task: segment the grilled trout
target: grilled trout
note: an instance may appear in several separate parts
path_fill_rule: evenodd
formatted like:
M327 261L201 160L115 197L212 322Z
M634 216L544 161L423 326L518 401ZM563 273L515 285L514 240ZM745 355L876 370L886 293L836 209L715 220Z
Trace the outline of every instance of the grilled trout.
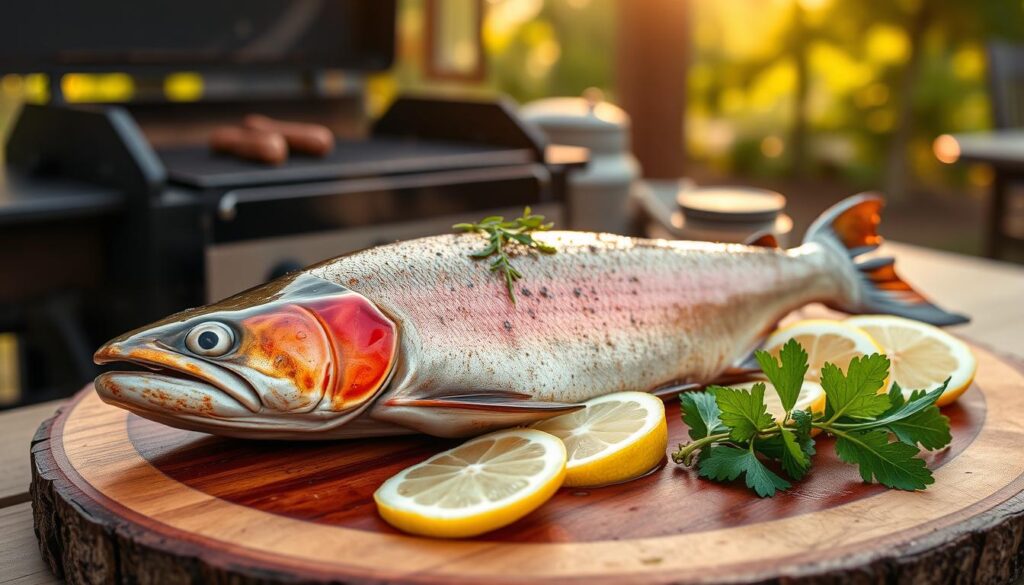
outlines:
M108 342L95 353L96 363L130 362L146 370L106 372L97 378L94 386L104 401L168 425L223 435L250 438L313 439L361 437L420 432L446 437L469 436L498 428L524 424L579 408L580 401L625 389L648 391L708 384L740 366L784 314L815 300L851 313L891 313L942 325L962 322L966 318L940 310L900 279L893 269L893 259L868 254L881 243L876 231L882 200L862 194L843 201L825 212L810 228L803 244L790 250L759 246L642 239L583 232L542 232L534 237L558 249L553 256L520 251L513 261L526 277L516 283L516 304L511 301L502 279L469 255L483 245L479 234L443 235L385 245L329 260L208 306L187 310Z

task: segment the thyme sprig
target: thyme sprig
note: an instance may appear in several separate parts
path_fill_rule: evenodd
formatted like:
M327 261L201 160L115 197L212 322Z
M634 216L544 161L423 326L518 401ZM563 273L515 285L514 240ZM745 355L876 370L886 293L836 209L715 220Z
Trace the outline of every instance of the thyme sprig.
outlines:
M484 259L494 256L490 264L490 271L500 273L505 282L510 299L515 305L514 283L523 277L522 273L512 265L509 253L510 247L520 246L546 254L554 254L557 250L553 247L533 239L532 233L550 230L554 223L545 223L543 215L532 214L530 207L526 207L521 217L506 222L503 216L489 216L476 223L460 223L453 225L453 229L469 233L479 233L487 237L488 243L486 247L469 255L475 259Z

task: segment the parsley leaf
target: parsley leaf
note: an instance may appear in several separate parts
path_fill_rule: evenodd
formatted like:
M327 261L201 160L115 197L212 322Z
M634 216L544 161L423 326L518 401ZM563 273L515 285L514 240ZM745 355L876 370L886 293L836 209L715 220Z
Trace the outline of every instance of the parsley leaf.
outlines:
M836 436L835 450L839 458L844 462L858 465L861 477L866 482L871 482L873 477L879 483L888 487L905 490L919 490L934 482L934 478L922 459L915 457L919 452L916 447L900 442L888 442L888 432L878 429L863 431L832 431Z
M793 421L797 423L795 428L791 426L780 429L778 435L762 439L758 439L755 444L755 448L768 458L780 461L783 469L793 480L801 480L809 470L811 461L816 452L814 439L810 435L812 416L809 411L794 411Z
M907 400L904 396L902 389L896 381L894 380L887 394L889 398L890 406L881 416L887 416L896 412L903 407ZM913 391L909 400L918 400L923 394L918 391Z
M798 410L793 413L792 418L796 426L797 437L802 441L810 438L814 416L809 410Z
M768 352L760 350L755 352L755 358L766 376L771 382L779 396L785 411L789 413L795 405L804 381L804 377L808 369L808 355L795 339L790 339L782 348L779 354L781 364Z
M949 424L949 418L941 414L938 407L933 405L904 419L893 422L886 426L901 442L910 445L919 445L923 448L929 450L941 449L949 444L952 439Z
M892 385L888 393L890 404L890 408L880 415L880 418L886 418L900 411L909 403L918 401L928 396L928 391L918 389L911 392L909 397L905 397L904 391L896 381L893 381ZM935 394L936 398L928 403L934 403L948 385L950 379L948 378L940 387L933 389L932 393L939 389L940 392ZM924 405L918 405L918 408L923 408Z
M887 394L878 394L878 390L882 387L888 374L889 359L884 354L872 354L851 360L846 375L834 364L826 363L821 370L821 382L827 397L825 417L830 421L835 421L841 417L866 418L878 416L887 410L891 404Z
M834 426L847 430L864 430L872 428L884 428L894 433L899 440L911 446L919 444L925 449L932 450L944 447L952 441L948 417L944 416L934 404L944 391L948 384L948 379L943 385L928 392L914 391L909 400L905 400L901 389L896 382L888 394L892 406L881 416L874 420L851 424L838 424Z
M680 394L679 398L681 403L682 411L682 420L688 426L690 438L696 440L726 430L720 418L720 411L714 395L709 392L688 392Z
M764 401L764 395L766 388L763 383L756 383L750 391L718 386L708 388L714 395L719 409L721 422L729 429L731 439L741 442L749 441L761 429L772 424L774 419L771 415L766 412L767 408Z
M796 480L802 479L809 469L810 465L810 460L809 455L805 452L804 447L797 438L794 432L788 429L782 428L780 434L784 448L781 459L783 469L792 478ZM813 455L813 442L811 442L811 449Z
M729 446L721 446L710 449L709 453L700 459L699 468L699 476L721 482L734 480L744 473L746 486L751 488L761 497L769 497L774 496L777 490L784 490L790 488L791 484L767 468L752 451Z

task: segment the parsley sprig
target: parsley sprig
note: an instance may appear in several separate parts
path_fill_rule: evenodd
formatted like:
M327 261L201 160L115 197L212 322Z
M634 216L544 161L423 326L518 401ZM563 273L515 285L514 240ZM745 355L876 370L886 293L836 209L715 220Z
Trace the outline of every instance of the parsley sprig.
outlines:
M532 214L530 207L526 207L521 217L506 222L503 216L489 216L476 223L460 223L453 225L453 229L460 231L480 233L487 237L488 243L486 247L469 255L475 259L483 259L495 256L490 265L490 271L501 273L506 285L510 299L515 305L514 282L522 278L523 274L511 264L509 248L517 245L546 254L556 254L556 249L533 238L532 233L550 230L554 223L545 223L543 215Z
M697 467L700 477L722 482L744 477L746 485L762 497L771 497L778 491L789 489L793 484L771 468L780 469L790 480L799 481L810 471L815 450L814 428L835 437L835 451L841 461L858 466L862 480L904 490L923 490L935 480L919 454L921 449L934 450L947 446L951 440L949 421L934 404L950 381L931 391L916 390L907 397L895 382L888 393L879 393L888 375L890 363L886 355L874 354L852 360L845 374L835 364L825 363L820 380L826 395L826 410L819 414L794 409L808 368L807 354L795 339L788 341L779 353L779 360L764 351L756 352L756 360L779 396L786 414L778 421L768 412L764 401L765 383L757 383L749 390L711 386L704 391L681 394L682 418L689 428L690 440L671 455L676 463Z

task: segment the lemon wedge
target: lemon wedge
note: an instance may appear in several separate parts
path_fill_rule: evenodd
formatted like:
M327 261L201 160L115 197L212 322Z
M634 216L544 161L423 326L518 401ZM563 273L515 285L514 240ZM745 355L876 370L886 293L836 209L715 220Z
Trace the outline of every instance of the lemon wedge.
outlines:
M585 408L535 423L533 428L552 434L564 442L568 455L565 485L573 487L589 487L625 481L642 475L660 463L666 451L668 440L664 405L658 397L643 392L622 392L601 396L585 402Z
M384 482L374 494L379 513L391 525L406 532L432 537L459 538L475 536L507 525L521 518L548 500L563 483L567 459L565 446L557 437L533 429L509 429L481 436L406 469Z
M818 414L824 413L826 402L826 395L822 386L816 382L805 380L802 386L793 410L806 410ZM731 385L731 387L750 391L756 383L764 383L766 387L764 399L769 414L773 415L775 419L781 421L785 414L781 400L770 381L766 380L755 380Z
M789 339L796 339L808 354L808 371L804 378L816 382L820 382L821 369L826 362L832 363L846 372L853 357L885 352L868 333L849 323L819 319L812 319L801 321L780 329L771 334L764 344L764 349L777 358L782 347Z
M862 329L872 336L883 349L891 361L891 380L899 384L907 397L915 389L931 390L939 386L949 377L951 382L935 404L942 406L953 402L970 386L977 368L976 358L965 343L936 327L928 324L904 318L884 315L870 315L847 318L844 322Z

